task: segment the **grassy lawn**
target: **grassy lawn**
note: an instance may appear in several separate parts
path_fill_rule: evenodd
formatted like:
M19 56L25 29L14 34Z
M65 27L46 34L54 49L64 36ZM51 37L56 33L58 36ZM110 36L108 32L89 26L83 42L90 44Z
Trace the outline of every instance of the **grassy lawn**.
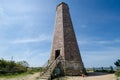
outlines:
M0 74L0 78L16 78L23 77L29 75L31 75L35 73L39 72L39 68L31 68L33 69L28 69L28 71L23 73L17 73L11 74L13 73L8 74L10 73L6 74Z
M8 74L2 75L4 74L0 75L0 78L15 78L23 76L29 75L29 73L22 73L20 74Z

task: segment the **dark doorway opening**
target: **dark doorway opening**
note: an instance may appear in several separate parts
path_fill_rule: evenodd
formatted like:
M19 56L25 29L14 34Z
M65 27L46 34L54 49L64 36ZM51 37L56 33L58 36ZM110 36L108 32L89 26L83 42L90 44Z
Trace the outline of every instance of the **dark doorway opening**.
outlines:
M56 50L55 53L55 60L60 54L60 50Z

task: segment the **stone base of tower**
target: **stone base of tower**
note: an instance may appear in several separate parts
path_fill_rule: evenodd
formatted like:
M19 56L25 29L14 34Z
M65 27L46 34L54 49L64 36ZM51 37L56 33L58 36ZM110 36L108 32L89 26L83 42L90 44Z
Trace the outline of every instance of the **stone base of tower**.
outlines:
M54 68L53 71L50 71L50 72L53 72L51 73L51 78L54 78L59 76L79 76L83 74L86 74L86 72L83 63L79 61L67 61L67 60L59 59L61 57L57 58L56 60L51 62L52 64L56 64L55 66L51 65ZM51 68L52 69L52 68Z
M65 77L66 75L69 76L74 76L79 75L86 74L85 68L84 67L82 63L81 62L73 61L62 61L62 63L61 67L63 67Z
M80 75L84 72L83 71L84 67L83 69L83 64L79 63L81 62L70 61L66 61L65 66L65 71L66 75Z

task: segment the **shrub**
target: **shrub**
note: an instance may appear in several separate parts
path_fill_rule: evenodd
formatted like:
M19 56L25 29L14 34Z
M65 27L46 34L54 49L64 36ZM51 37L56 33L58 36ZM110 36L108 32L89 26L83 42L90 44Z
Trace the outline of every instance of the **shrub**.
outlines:
M120 77L120 70L119 70L115 72L115 75L118 77Z
M2 59L0 59L0 75L3 74L10 74L23 73L27 71L27 69L28 63L25 61L16 62L14 61L9 61Z

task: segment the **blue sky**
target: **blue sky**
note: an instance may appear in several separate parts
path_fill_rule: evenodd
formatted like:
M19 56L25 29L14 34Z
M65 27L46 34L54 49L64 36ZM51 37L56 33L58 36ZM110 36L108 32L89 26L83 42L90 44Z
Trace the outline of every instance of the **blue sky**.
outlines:
M63 1L67 3L69 5L72 21L76 35L80 50L81 54L85 67L92 67L109 66L114 65L113 63L118 59L120 59L120 4L119 6L120 2L119 0L0 0L0 58L5 58L3 59L11 60L12 55L13 56L13 60L17 61L26 60L30 65L31 66L41 66L45 64L49 58L50 56L51 46L53 34L54 25L56 12L56 7L59 3Z

